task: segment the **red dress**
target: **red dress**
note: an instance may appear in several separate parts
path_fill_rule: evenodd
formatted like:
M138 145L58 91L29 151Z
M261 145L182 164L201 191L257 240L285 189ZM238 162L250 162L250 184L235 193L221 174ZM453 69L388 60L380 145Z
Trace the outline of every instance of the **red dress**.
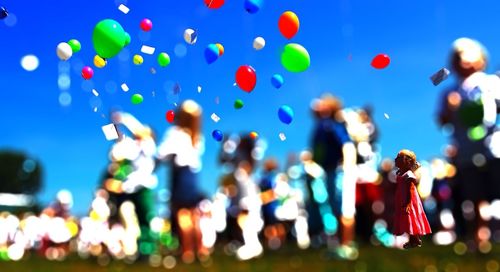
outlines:
M403 174L399 172L397 174L397 186L395 200L395 214L393 235L401 235L405 233L412 235L421 235L430 234L431 230L420 199L417 189L415 185L416 177L412 171L410 170ZM408 199L410 199L411 207L409 214L405 212L405 209ZM410 196L407 196L409 192Z

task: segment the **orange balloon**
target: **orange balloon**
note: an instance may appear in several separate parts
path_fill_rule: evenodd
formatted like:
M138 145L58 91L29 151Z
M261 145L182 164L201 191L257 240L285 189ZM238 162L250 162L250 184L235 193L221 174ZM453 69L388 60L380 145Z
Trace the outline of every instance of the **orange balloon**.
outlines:
M288 39L290 39L294 36L295 36L299 29L300 24L299 20L297 16L294 12L290 11L286 11L280 16L278 24L279 29L282 35Z
M222 44L218 43L216 43L216 45L219 50L219 56L222 56L224 53L224 46L223 48Z

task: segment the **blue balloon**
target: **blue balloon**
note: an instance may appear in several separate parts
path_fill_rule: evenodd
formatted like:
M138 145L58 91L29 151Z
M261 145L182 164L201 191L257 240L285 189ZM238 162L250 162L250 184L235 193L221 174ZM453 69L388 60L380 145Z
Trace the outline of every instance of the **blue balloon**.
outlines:
M8 16L8 12L5 7L0 7L0 19L3 19L7 17Z
M254 14L258 12L262 5L263 0L245 0L244 6L245 10L251 14Z
M212 135L212 136L215 140L219 142L222 141L223 137L223 133L219 130L213 130Z
M205 58L208 64L210 64L214 62L218 59L219 55L219 51L218 47L214 44L209 44L205 50L205 53L204 51Z
M276 74L272 76L271 81L272 85L276 88L278 89L283 85L284 81L283 77L281 75L277 74Z
M281 122L285 123L286 124L290 124L292 121L294 116L294 112L293 111L289 106L285 105L284 105L280 107L278 111L278 116Z

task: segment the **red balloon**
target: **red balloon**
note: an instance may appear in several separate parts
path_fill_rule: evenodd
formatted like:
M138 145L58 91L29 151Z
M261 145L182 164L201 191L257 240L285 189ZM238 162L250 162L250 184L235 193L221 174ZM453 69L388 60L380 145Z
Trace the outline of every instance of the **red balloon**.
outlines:
M140 24L140 28L144 31L147 32L151 30L153 26L152 23L153 22L149 19L145 18L146 19L141 20Z
M169 123L173 123L175 115L174 111L172 110L168 110L170 111L167 111L166 115L166 119Z
M378 55L374 57L371 63L372 66L377 69L382 69L387 67L390 63L390 59L388 55L384 54L378 54Z
M243 90L247 92L251 92L254 88L257 80L255 71L253 67L246 65L242 65L244 66L240 66L236 72L236 82L239 87Z
M91 79L93 77L94 73L93 69L91 67L87 66L86 66L84 67L83 68L81 74L84 79L87 80Z
M285 11L280 17L278 22L278 26L280 31L282 35L288 39L291 39L298 32L300 24L299 20L297 16L294 12L290 11Z
M224 0L204 0L205 5L209 8L212 9L217 9L219 8L224 4Z

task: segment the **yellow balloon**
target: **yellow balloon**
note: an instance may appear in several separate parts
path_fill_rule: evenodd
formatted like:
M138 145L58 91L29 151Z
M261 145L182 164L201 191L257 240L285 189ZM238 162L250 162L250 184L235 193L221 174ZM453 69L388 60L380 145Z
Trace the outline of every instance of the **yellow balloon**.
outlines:
M106 63L108 63L104 59L97 55L94 58L94 64L97 68L101 68L105 67Z
M216 45L219 50L219 56L222 56L224 53L224 48L222 44L218 43L216 43Z
M133 63L136 65L141 65L143 62L143 57L140 55L134 55L133 59Z

